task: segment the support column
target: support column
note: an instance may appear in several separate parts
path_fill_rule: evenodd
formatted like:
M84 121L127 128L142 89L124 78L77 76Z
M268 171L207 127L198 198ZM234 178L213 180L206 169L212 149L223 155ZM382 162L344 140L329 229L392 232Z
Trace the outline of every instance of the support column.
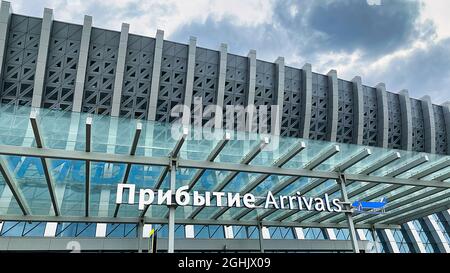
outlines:
M436 151L436 139L435 120L433 108L432 104L431 99L428 95L421 97L421 103L423 115L424 122L424 126L425 148L425 152L431 153L435 153Z
M408 92L407 90L402 90L398 93L399 97L401 112L402 128L401 132L402 138L401 137L402 143L402 149L407 150L412 150L412 120L411 107L411 103Z
M283 109L284 100L285 82L285 62L284 57L278 57L275 62L276 66L276 88L277 98L276 103L277 105L275 113L275 117L272 116L272 121L275 124L272 126L273 130L271 134L278 136L281 134L281 128Z
M143 226L144 224L142 219L138 222L137 227L137 231L138 247L138 253L142 253L142 241L141 243L143 236Z
M362 145L363 141L364 114L364 105L362 85L362 81L360 76L356 76L352 79L353 85L353 121L354 125L353 132L353 143L358 145Z
M247 104L247 122L246 130L252 132L256 132L257 128L255 127L256 123L255 121L256 119L256 108L254 105L255 94L256 82L256 50L251 49L247 55L248 59L248 81Z
M191 119L190 118L191 112L190 114L191 109L193 93L194 75L195 70L196 48L196 44L197 38L192 36L191 36L189 40L188 59L186 77L185 95L184 100L184 104L182 122L185 126L186 125L190 124ZM188 110L189 108L189 112L185 112Z
M411 241L413 247L415 252L418 253L426 253L426 251L425 247L422 242L420 237L412 222L408 222L402 226L406 232L410 241Z
M155 38L155 44L152 73L151 88L149 104L148 109L148 116L147 114L148 120L154 121L156 117L157 104L158 98L160 78L162 58L163 45L164 35L164 31L159 29L158 28Z
M79 55L74 92L74 97L72 111L77 112L81 112L85 81L86 72L88 56L90 43L90 39L92 26L92 17L85 14L83 24L81 40L80 45Z
M384 83L380 83L376 86L377 102L377 120L378 118L377 129L378 133L377 137L378 147L388 148L388 132L389 128L388 115L388 104L387 99L386 88Z
M225 83L226 79L227 59L227 44L223 43L222 43L220 47L219 73L218 84L216 103L217 107L214 116L215 114L215 128L222 128L223 126L223 115L224 101Z
M446 239L440 227L435 220L432 215L423 218L424 221L428 228L433 239L436 243L440 253L450 253L450 247L446 240Z
M450 154L450 101L444 102L441 106L443 110L444 119L446 132L446 138L447 150L447 154Z
M53 10L45 7L44 11L42 23L38 53L36 63L35 75L33 92L32 103L32 107L41 107L43 92L47 59L50 40L52 24L53 20Z
M175 212L176 208L173 204L169 206L168 228L168 253L173 253L174 251L175 228ZM170 176L170 190L174 193L176 189L175 190L176 184L176 166L175 162L171 161ZM173 194L171 198L173 199Z
M338 114L338 87L337 70L331 70L327 73L328 79L328 112L327 139L332 142L336 141L337 132Z
M264 238L263 233L263 227L261 223L262 222L258 222L259 239L259 245L261 254L262 253L264 253L264 247L263 242Z
M337 182L340 186L341 194L344 204L344 208L348 211L344 213L346 215L349 228L350 237L352 244L353 250L356 254L360 252L356 235L356 232L352 216L351 207L351 205L349 201L346 189L346 179L344 174L340 174L339 179L338 177Z
M129 24L125 23L122 23L121 30L117 61L116 68L112 101L111 116L115 116L115 117L119 116L120 110L120 105L122 92L124 75L125 71L125 66L127 51L128 38L129 28Z
M374 241L375 251L375 253L379 253L378 242L378 238L377 233L374 227L372 225L372 228L370 230L371 233Z
M3 72L4 60L6 56L6 52L9 26L12 12L12 10L10 2L4 1L1 2L0 11L0 77L2 76Z
M389 249L388 249L390 253L400 253L398 246L393 235L391 230L389 229L382 229L381 232L383 238L382 238L386 243Z
M300 138L308 139L309 137L311 118L311 112L312 90L312 71L311 64L307 63L302 67L302 81L301 104L300 115L301 119L300 124Z

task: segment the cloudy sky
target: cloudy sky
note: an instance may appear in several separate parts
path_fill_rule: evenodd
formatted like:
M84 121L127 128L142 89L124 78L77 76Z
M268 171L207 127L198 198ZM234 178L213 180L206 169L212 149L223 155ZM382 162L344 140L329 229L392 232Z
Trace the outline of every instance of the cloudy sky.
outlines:
M10 0L15 13L42 17L43 7L54 8L54 19L82 24L84 14L93 15L93 26L119 30L122 21L130 24L130 32L154 37L157 28L164 30L166 39L187 43L189 36L196 36L198 46L216 48L223 42L228 44L229 52L242 55L246 55L250 49L257 49L257 59L273 61L279 56L284 56L288 66L302 67L305 62L311 63L314 72L326 73L331 69L336 69L340 78L350 80L356 75L361 75L364 84L375 85L380 82L385 82L388 91L398 92L403 89L408 89L411 97L418 98L426 94L431 95L433 103L440 104L450 99L450 0L301 0L297 1L245 0L97 0Z

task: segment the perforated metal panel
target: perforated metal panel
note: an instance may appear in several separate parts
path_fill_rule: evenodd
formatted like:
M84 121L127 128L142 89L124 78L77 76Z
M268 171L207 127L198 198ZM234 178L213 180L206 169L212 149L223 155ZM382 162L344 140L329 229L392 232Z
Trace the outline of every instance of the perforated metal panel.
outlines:
M388 147L395 149L402 149L401 142L401 127L402 129L401 112L400 103L398 94L395 94L390 92L386 92L388 105L388 117L389 122L388 137Z
M41 28L42 19L34 18L13 14L11 18L8 37L1 89L1 103L5 105L13 107L27 105L31 105L34 80Z
M345 80L338 79L338 117L337 132L336 141L342 143L353 143L353 83Z
M213 115L209 112L205 112L205 107L208 105L215 105L217 100L218 75L219 73L219 52L203 48L197 47L196 52L196 56L194 78L193 97L202 98L202 105L198 105L197 107L202 107L203 116L207 118L202 118L202 126L208 123L208 127L213 127L214 122ZM194 100L192 100L192 107L191 105L192 114L200 109L194 108ZM194 116L192 116L192 121L194 124Z
M128 38L127 51L125 62L125 69L120 108L120 116L146 120L148 111L148 105L150 93L152 76L155 43L155 39L136 35L129 34Z
M446 154L448 153L447 148L447 140L448 142L446 135L447 135L444 116L444 115L442 107L443 106L433 105L433 109L435 125L435 129L436 133L435 137L436 149L436 153L441 154Z
M311 113L310 133L309 138L311 139L322 140L326 140L327 125L327 121L328 89L328 78L327 76L315 73L312 73L312 90Z
M161 69L160 84L156 115L156 120L163 122L171 122L178 117L171 117L170 114L172 108L179 104L183 104L184 98L186 79L188 49L187 45L167 41L163 41L163 49Z
M54 21L52 26L47 63L44 94L43 99L43 107L71 111L73 104L74 92L76 76L82 30L82 26L58 22Z
M265 62L258 60L256 62L256 75L255 94L255 98L254 103L258 112L257 119L258 124L267 127L267 132L271 133L271 106L276 104L275 84L276 78L276 68L274 63ZM260 111L260 106L265 105L267 110L265 118Z
M117 61L118 49L120 37L120 33L96 28L92 28L91 35L86 74L84 96L82 106L83 112L93 113L105 115L110 115L112 99Z
M363 145L377 146L377 133L378 135L377 126L378 121L377 116L378 116L377 101L376 89L371 87L366 86L362 85L363 95L363 101L364 105L363 109L364 113L363 132Z
M423 113L421 103L421 101L414 99L410 98L411 104L412 126L412 150L415 151L423 152L425 150L424 131L424 126Z
M226 76L224 98L224 113L223 117L226 118L225 112L226 110L226 105L238 105L246 107L247 99L248 85L247 81L248 75L248 58L231 54L227 54L227 63ZM234 129L236 129L237 122L236 119L242 117L238 117L235 115Z
M283 105L283 109L281 127L281 136L300 137L300 127L299 129L301 103L302 81L302 73L300 69L291 68L286 66L285 69L285 85Z

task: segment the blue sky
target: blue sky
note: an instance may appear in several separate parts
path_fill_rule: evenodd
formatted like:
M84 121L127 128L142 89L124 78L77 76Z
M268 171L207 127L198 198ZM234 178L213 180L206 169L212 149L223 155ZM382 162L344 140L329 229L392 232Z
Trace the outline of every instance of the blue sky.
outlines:
M229 52L242 55L246 55L250 49L257 49L257 59L273 61L279 56L284 56L288 66L301 67L306 62L311 63L314 72L326 73L331 69L336 69L340 78L350 80L357 75L362 76L363 84L374 85L380 82L385 82L388 91L397 92L403 89L408 89L410 96L419 98L427 94L431 96L433 103L440 104L450 99L450 0L324 0L276 1L264 0L192 0L188 1L164 0L109 0L105 1L85 0L11 0L13 12L42 17L43 7L54 8L54 19L81 24L84 14L93 15L93 26L119 30L122 22L130 23L130 32L154 37L157 28L164 30L166 39L187 43L189 36L196 36L198 46L218 49L221 42L228 43Z

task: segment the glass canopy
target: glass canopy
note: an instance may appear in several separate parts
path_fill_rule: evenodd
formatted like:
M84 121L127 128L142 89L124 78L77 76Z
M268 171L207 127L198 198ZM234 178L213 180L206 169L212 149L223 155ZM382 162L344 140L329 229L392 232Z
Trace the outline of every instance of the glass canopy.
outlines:
M450 157L441 155L285 137L244 132L236 132L219 129L189 128L187 137L182 138L182 124L170 124L80 113L22 107L0 107L0 219L34 220L95 221L135 221L139 219L149 222L167 222L169 207L161 205L151 205L143 212L138 209L138 205L115 204L117 183L134 183L138 192L141 188L168 189L170 185L170 160L177 160L176 187L189 186L190 191L219 191L264 196L269 190L275 195L291 195L297 192L313 197L327 194L334 198L342 198L341 187L335 180L344 173L349 201L377 201L384 197L389 201L383 214L352 213L356 225L397 225L420 216L447 208L450 204ZM175 220L179 223L253 224L263 222L267 225L292 226L339 226L345 224L346 216L341 213L320 212L283 209L208 207L183 206L176 209ZM262 200L258 199L256 204L261 206ZM179 150L174 158L174 148Z

